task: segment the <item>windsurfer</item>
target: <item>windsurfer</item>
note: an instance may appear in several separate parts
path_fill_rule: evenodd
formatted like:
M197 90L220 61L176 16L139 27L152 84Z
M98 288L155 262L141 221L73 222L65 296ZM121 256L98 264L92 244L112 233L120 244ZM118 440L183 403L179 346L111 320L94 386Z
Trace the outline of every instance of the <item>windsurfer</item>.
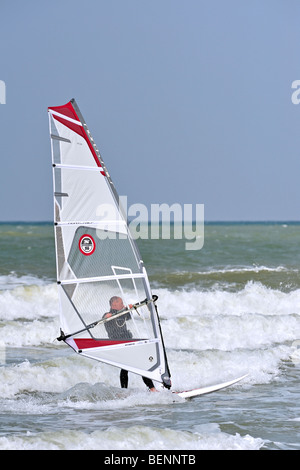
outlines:
M132 334L127 328L126 321L131 319L130 313L129 312L121 316L108 322L104 323L107 333L110 339L132 339ZM110 305L110 311L104 314L103 318L109 318L115 314L120 312L125 309L125 307L121 298L117 296L113 296L109 301ZM128 371L123 369L122 369L120 373L120 380L121 388L128 388ZM146 377L142 377L145 384L152 393L156 391L152 380ZM129 306L131 309L132 305Z

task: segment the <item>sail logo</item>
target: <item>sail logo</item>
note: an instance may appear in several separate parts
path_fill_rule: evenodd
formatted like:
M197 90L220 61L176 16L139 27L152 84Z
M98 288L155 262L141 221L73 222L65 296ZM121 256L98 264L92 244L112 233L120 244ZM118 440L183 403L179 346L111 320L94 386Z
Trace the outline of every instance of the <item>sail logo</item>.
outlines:
M6 85L4 81L2 80L0 80L0 104L6 104Z
M88 256L94 253L96 246L95 242L92 236L88 235L89 234L84 234L84 235L80 237L79 244L79 248L80 252L86 256Z

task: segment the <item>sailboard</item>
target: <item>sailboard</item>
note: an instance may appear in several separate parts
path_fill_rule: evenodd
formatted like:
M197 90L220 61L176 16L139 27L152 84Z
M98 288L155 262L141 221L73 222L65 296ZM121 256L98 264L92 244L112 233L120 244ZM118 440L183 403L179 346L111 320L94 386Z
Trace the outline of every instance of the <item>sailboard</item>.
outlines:
M167 389L171 387L170 373L156 303L157 297L152 294L147 273L135 241L130 233L125 214L120 204L120 199L107 169L91 134L74 99L63 105L48 108L53 172L55 241L57 277L60 305L61 334L57 339L64 342L80 355L129 371L163 384ZM122 308L116 310L111 307L117 298L122 300Z
M246 374L238 378L218 384L213 385L186 391L176 392L172 392L183 398L193 398L197 396L208 394L228 387L244 379L249 374Z

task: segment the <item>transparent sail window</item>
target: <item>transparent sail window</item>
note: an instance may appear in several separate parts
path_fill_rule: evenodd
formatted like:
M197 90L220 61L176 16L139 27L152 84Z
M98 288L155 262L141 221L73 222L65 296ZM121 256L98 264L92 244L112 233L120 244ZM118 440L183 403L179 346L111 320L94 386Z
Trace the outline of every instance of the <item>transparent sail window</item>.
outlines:
M122 310L112 309L113 304L111 299L121 299L122 303L122 308L126 309L132 305L145 300L144 279L135 277L126 279L122 278L108 281L104 281L84 282L76 284L68 284L63 287L73 306L74 310L74 315L78 315L79 317L86 326L103 319L106 313L112 313L113 317L117 315L116 319L109 320L108 322L102 322L95 327L86 332L83 336L98 339L125 340L132 340L151 339L155 338L155 334L151 307L145 305L122 315L118 315Z

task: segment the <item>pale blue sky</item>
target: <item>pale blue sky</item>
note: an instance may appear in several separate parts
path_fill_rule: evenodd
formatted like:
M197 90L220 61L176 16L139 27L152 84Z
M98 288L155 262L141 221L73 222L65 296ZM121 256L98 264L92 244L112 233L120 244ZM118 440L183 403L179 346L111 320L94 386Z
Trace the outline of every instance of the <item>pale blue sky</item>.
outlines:
M75 97L120 194L128 196L128 203L205 204L205 220L300 220L300 106L292 103L292 82L300 79L300 2L296 0L206 0L84 0L60 0L44 1L0 0L0 79L6 83L6 105L0 104L1 205L0 220L52 220L52 177L47 107L63 104Z

